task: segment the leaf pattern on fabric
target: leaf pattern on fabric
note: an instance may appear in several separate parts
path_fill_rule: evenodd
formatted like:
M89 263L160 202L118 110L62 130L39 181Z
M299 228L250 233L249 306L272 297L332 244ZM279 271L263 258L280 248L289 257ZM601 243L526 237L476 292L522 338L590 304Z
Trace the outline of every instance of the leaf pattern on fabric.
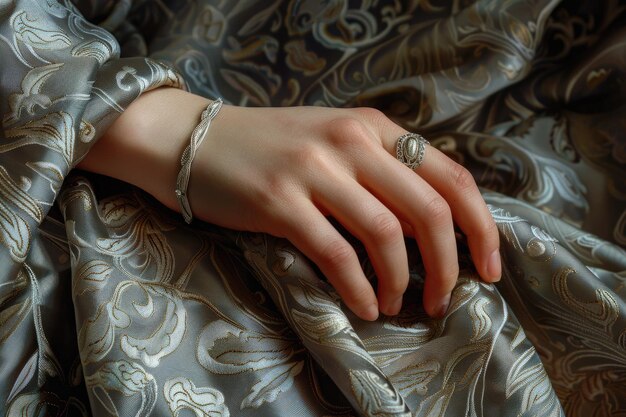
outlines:
M551 402L549 379L540 363L528 366L529 359L535 354L534 348L530 348L519 357L515 361L509 372L506 382L506 396L509 397L514 393L523 389L523 394L522 401L520 405L520 414L528 413L535 404L546 402ZM554 404L550 408L554 408Z
M428 391L428 385L439 372L441 367L438 361L434 360L429 360L424 362L413 365L403 369L399 372L390 376L390 377L402 395L407 396L413 391L420 395L426 395Z
M27 162L26 166L30 168L35 172L45 179L50 183L50 188L52 192L56 195L58 191L61 187L63 180L63 174L60 168L56 164L44 162L34 161L36 162Z
M271 368L268 372L264 373L260 380L252 387L249 395L245 397L240 408L257 408L267 402L268 403L275 401L279 394L288 391L293 384L294 377L298 375L301 371L303 366L303 362L298 362L294 364L278 366Z
M70 166L73 159L74 151L75 133L74 118L68 113L61 111L48 114L42 118L32 121L26 123L22 126L13 128L6 131L7 138L20 138L12 143L0 145L0 152L6 152L22 146L31 145L41 145L58 153L62 156L68 167Z
M73 293L78 297L87 291L96 291L106 284L106 281L113 271L113 267L104 261L96 260L92 260L83 264L78 270L74 283Z
M240 408L257 408L266 403L274 402L280 394L289 390L293 383L295 377L302 371L303 362L294 358L298 351L293 341L277 334L262 334L242 329L224 321L220 320L209 324L203 329L198 341L197 360L206 369L217 374L236 375L247 372L254 372L259 374L259 379L249 390L242 402Z
M43 221L44 214L42 209L38 203L29 194L27 189L24 189L12 179L4 166L0 166L0 195L5 201L9 201L21 211L27 214L36 221L39 222Z
M368 415L391 416L397 416L410 417L410 412L407 411L401 396L390 386L385 386L385 382L380 380L380 376L366 370L351 370L350 374L353 392L356 397L361 409Z
M136 413L135 417L142 417L151 415L153 409L158 395L156 382L153 376L145 371L140 365L124 360L114 362L108 362L99 368L97 372L91 375L87 375L85 379L87 384L94 394L94 396L109 413L115 415L120 415L120 410L118 410L111 396L111 391L117 391L127 397L132 397L139 394L141 401Z
M177 417L182 410L189 410L195 413L196 417L230 417L229 408L224 405L224 395L219 391L210 387L204 388L195 386L193 382L187 378L182 377L178 377L165 382L163 389L165 398L174 417Z
M596 300L593 302L587 302L579 300L571 291L568 285L568 278L576 272L572 267L564 267L556 272L552 281L554 290L565 303L579 313L582 317L598 325L609 334L613 333L612 329L619 316L619 309L618 302L610 292L602 289L597 289L595 295Z
M100 64L104 64L109 56L113 55L113 51L107 43L97 40L90 40L74 47L71 52L73 56L80 57L90 57L96 59Z
M42 94L44 85L54 73L55 73L65 64L61 63L57 63L34 68L28 72L21 82L21 92L11 94L8 101L11 112L6 115L3 122L7 125L21 117L24 110L30 115L34 114L37 106L43 109L48 108L52 103L51 97L43 93Z
M29 244L31 240L30 230L26 221L21 217L10 207L0 200L0 241L5 247L9 249L9 253L12 259L16 262L24 262L29 251Z
M300 329L302 335L318 343L346 349L354 353L359 352L366 358L370 357L362 347L345 339L345 335L355 335L354 331L350 322L344 315L338 305L319 289L304 280L299 282L300 286L291 285L287 286L296 301L307 310L293 309L291 313L295 323Z
M35 352L26 363L22 369L17 377L13 386L7 398L6 402L10 404L14 397L16 396L27 387L29 383L33 378L36 374L37 366L38 352Z
M181 300L176 291L154 284L131 281L122 281L117 286L110 301L99 310L96 316L86 322L79 332L79 341L84 353L83 359L85 363L96 362L106 357L113 347L119 329L125 329L129 327L134 319L146 319L156 314L155 298L165 300L164 304L156 303L163 312L161 321L156 329L146 339L137 335L120 334L120 347L130 359L141 360L144 365L150 367L157 367L162 357L174 352L182 340L186 327L187 312ZM130 303L132 308L125 307Z
M116 229L111 237L103 237L98 239L96 248L100 253L114 257L117 266L129 277L152 277L149 279L161 282L167 282L171 281L174 269L174 253L163 232L172 230L174 226L169 224L160 217L141 209L141 201L123 199L119 201L109 201L101 207L100 216ZM143 263L135 264L126 261L137 258L143 258Z
M65 33L53 27L47 27L43 25L35 18L28 15L26 11L23 11L14 15L11 20L11 25L14 29L16 38L21 41L37 49L47 49L54 50L65 49L71 45L71 40Z

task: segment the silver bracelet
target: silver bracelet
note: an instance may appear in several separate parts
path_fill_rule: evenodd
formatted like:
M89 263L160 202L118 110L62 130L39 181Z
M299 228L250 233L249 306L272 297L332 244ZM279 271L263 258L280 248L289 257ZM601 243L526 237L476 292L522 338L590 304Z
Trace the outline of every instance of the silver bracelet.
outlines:
M178 175L176 188L175 192L185 221L189 224L193 220L193 216L187 196L187 191L191 169L192 162L199 147L204 139L212 121L216 116L221 108L223 103L223 99L220 98L210 103L202 113L200 122L192 132L190 143L183 152L181 159L181 168Z

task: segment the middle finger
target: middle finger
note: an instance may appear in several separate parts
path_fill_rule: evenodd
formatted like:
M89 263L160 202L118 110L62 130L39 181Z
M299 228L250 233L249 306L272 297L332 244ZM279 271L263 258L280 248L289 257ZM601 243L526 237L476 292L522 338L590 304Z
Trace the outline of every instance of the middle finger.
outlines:
M347 174L334 175L320 175L316 177L316 183L311 194L314 203L337 219L346 229L360 240L365 246L378 278L378 292L379 308L382 313L393 316L399 312L402 304L402 296L408 285L408 261L401 224L397 217L380 201Z
M403 220L412 225L426 271L424 294L424 308L431 317L441 317L448 308L451 292L457 280L459 270L455 235L451 211L445 199L428 183L386 151L382 147L360 153L362 160L357 166L357 180Z

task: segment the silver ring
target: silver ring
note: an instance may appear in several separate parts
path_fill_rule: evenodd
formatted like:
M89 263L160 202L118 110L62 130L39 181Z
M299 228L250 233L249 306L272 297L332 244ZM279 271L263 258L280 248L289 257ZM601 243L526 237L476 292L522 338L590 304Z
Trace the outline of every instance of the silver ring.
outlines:
M408 133L399 137L396 144L396 158L401 162L411 169L414 169L422 164L424 157L426 145L430 144L427 140L420 135L415 133Z

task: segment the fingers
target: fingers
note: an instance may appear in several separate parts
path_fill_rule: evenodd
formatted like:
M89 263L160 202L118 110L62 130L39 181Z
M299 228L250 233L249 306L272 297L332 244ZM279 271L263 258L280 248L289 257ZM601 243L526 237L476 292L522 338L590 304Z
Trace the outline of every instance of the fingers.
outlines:
M499 237L496 225L476 184L470 172L466 169L449 158L437 149L428 146L422 166L416 169L419 175L435 188L447 201L452 211L453 218L467 236L471 254L477 270L482 278L489 282L494 282L499 280L501 276L501 264L499 250Z
M395 315L400 311L402 304L402 297L407 287L409 278L407 254L404 242L402 225L396 216L376 198L352 178L347 175L343 176L319 175L315 179L312 195L314 203L321 206L347 228L350 233L356 237L364 244L378 278L378 305L381 312L388 315Z
M378 304L372 287L365 276L356 253L353 248L320 212L311 201L301 197L290 204L289 213L284 213L279 221L280 235L284 236L317 265L340 295L346 304L356 315L365 320L376 320L378 316Z
M403 234L413 233L417 241L425 267L424 309L433 317L441 317L448 308L451 292L457 282L459 269L453 219L467 236L472 258L481 277L488 281L498 280L501 273L498 233L491 215L470 173L433 147L426 146L423 165L413 171L395 159L395 141L405 131L378 113L360 111L361 117L373 119L366 123L334 124L329 153L348 170L328 170L322 174L317 163L305 170L310 176L306 182L310 196L303 196L283 214L281 228L285 236L320 268L351 310L365 320L375 320L379 311L389 315L397 314L402 304L402 296L408 284L408 265ZM326 219L325 214L331 214L364 244L379 279L378 302L370 283L365 277L354 249ZM376 143L380 137L383 149Z
M499 237L495 223L481 195L471 174L466 169L449 158L439 150L431 146L426 146L423 165L415 169L416 173L432 186L446 201L451 210L453 219L467 236L471 254L478 273L486 281L490 282L499 281L501 274L501 264L499 252ZM379 112L371 109L359 109L359 114L374 124L376 137L381 138L383 146L389 154L395 157L397 137L407 132Z
M364 167L358 174L363 185L399 217L411 225L422 256L426 272L426 283L424 291L424 307L428 314L434 317L440 317L447 310L451 292L457 280L459 270L456 243L451 211L446 201L423 179L416 175L381 148L381 152L373 152L365 156L360 166ZM377 169L367 169L374 166Z

